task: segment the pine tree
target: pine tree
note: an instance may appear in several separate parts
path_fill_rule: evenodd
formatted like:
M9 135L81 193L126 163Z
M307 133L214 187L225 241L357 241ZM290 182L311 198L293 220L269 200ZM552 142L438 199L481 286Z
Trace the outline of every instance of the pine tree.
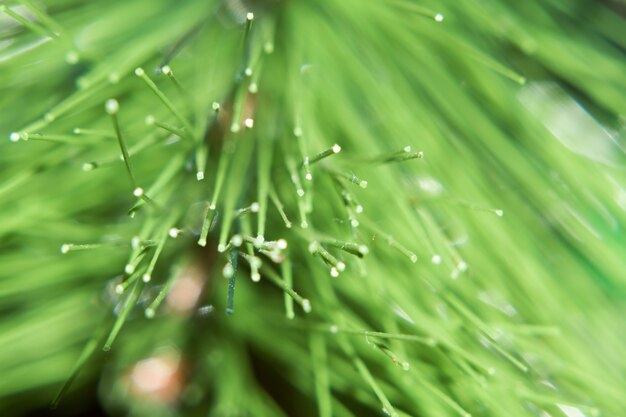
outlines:
M626 77L624 3L620 1L367 0L110 0L11 0L0 5L0 134L6 139L0 145L0 416L44 415L50 402L58 416L94 409L94 397L109 416L478 416L543 417L620 416L626 409L626 238L625 137Z

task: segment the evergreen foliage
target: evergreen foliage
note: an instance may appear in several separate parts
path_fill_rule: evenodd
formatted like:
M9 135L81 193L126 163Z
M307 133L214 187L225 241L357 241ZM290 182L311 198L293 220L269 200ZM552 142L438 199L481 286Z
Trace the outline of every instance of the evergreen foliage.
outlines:
M81 397L98 385L99 401L110 415L155 416L509 416L620 416L626 409L626 264L625 211L626 29L620 1L368 0L181 1L161 0L14 0L0 8L0 160L0 415L17 416L45 408L52 400L62 416L85 406Z

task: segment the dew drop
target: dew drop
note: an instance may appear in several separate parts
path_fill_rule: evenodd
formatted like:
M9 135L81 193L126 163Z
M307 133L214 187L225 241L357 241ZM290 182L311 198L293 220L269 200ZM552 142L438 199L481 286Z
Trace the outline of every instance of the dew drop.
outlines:
M239 247L242 245L243 241L243 239L241 235L237 234L232 237L231 242L235 247Z
M110 99L106 101L105 106L105 110L108 114L112 115L117 113L119 110L119 104L117 100L113 99Z
M77 52L72 50L73 51L68 51L65 56L65 59L68 64L73 65L77 63L78 63L79 59L80 58L78 53Z

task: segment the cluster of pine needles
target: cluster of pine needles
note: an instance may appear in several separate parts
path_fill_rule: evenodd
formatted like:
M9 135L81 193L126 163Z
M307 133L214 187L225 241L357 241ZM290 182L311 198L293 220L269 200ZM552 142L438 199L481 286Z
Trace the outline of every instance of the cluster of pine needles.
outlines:
M98 403L112 416L443 416L572 417L620 416L626 409L626 155L626 26L620 1L376 0L180 0L8 0L0 4L0 168L0 415L16 416L53 406L61 415L94 406L84 402L97 389Z

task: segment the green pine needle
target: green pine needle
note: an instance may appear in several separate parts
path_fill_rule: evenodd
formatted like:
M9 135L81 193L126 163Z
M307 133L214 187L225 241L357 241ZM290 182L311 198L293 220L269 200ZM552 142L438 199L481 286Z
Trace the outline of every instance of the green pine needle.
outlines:
M75 0L11 1L0 5L0 153L0 415L35 415L52 403L62 413L93 408L84 395L97 381L100 406L111 415L162 416L451 416L617 416L626 409L626 276L625 272L626 167L626 32L622 1L497 1L217 0L84 2Z

